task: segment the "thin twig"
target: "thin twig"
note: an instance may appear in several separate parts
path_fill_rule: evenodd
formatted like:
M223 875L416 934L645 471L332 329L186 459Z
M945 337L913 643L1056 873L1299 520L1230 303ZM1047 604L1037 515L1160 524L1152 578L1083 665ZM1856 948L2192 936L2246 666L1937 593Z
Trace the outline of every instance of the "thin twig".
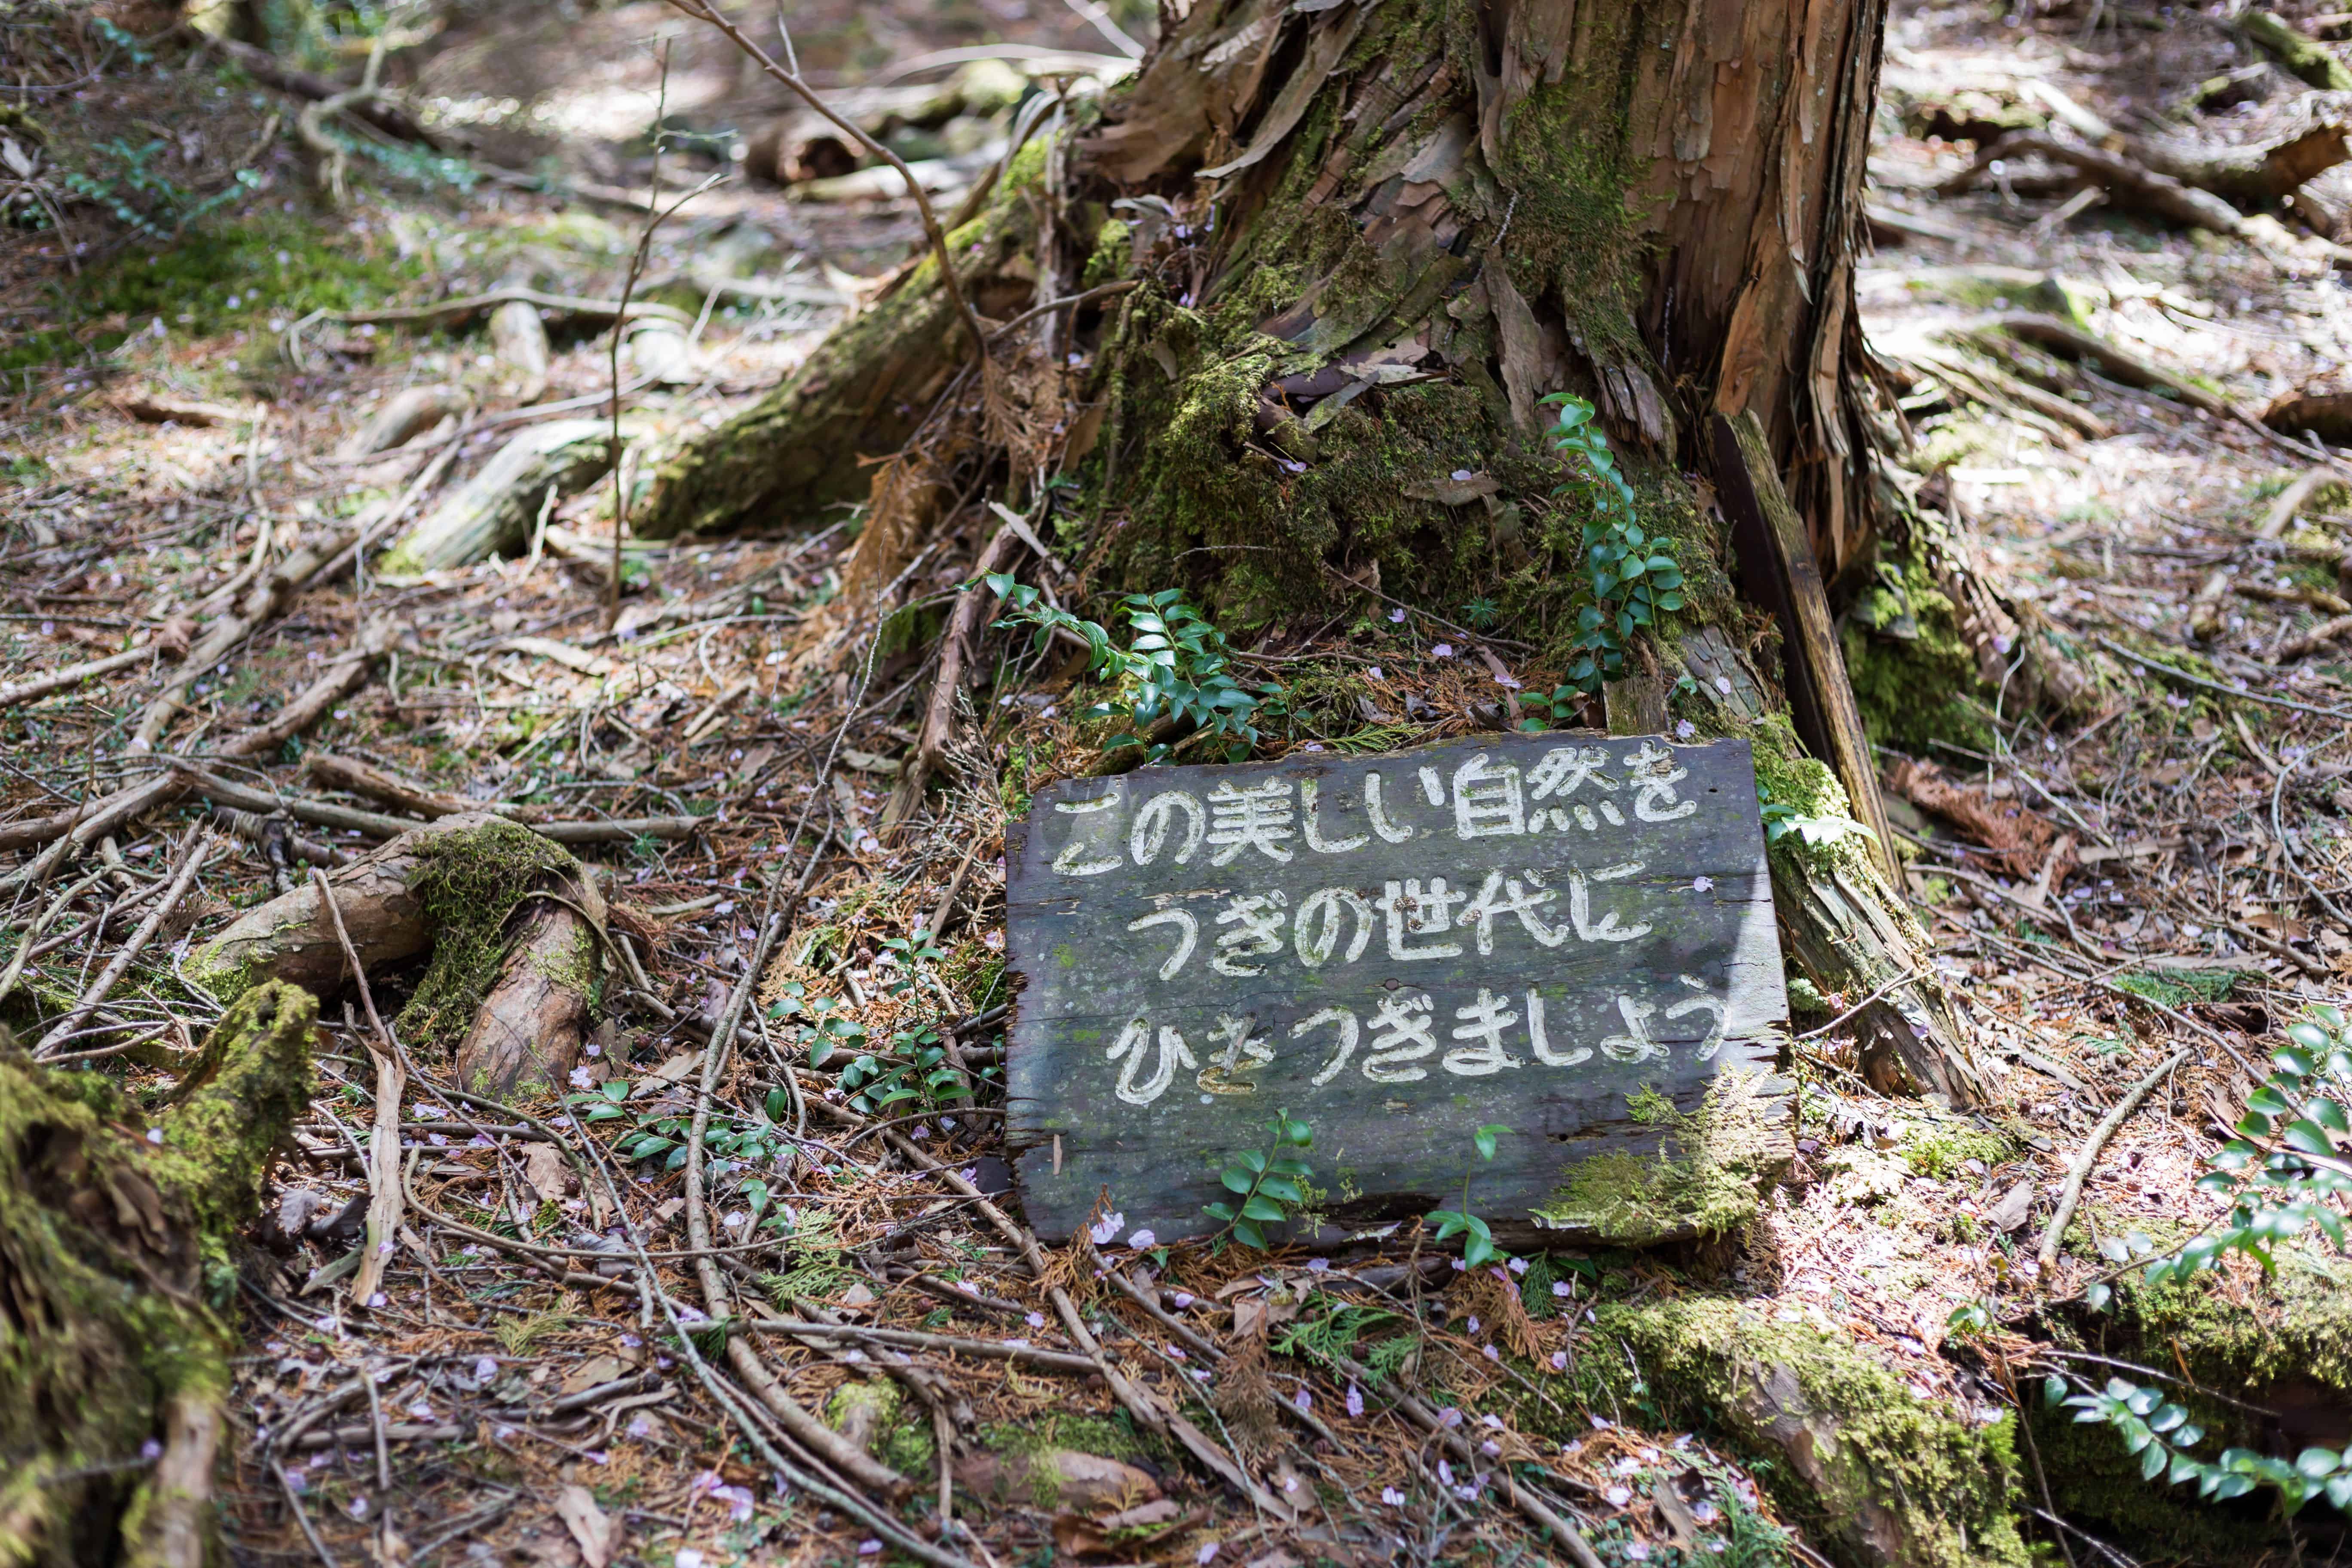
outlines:
M375 1299L400 1226L404 1187L399 1173L401 1106L406 1085L403 1053L376 1012L363 966L350 938L331 885L323 868L312 868L312 879L333 925L347 964L354 977L373 1031L368 1046L376 1066L375 1112L367 1168L371 1192L363 1252L352 1291L354 1306L365 1310Z
M37 1059L73 1034L104 1002L178 904L212 854L215 842L199 828L191 834L177 877L123 946L78 1001L74 1007L45 1034L35 1053Z
M2194 1047L2182 1047L2127 1090L2095 1127L2071 1166L2056 1206L2037 1253L2038 1264L2045 1270L2054 1265L2063 1237L2081 1198L2083 1189L2105 1144L2162 1080L2181 1067L2196 1058Z

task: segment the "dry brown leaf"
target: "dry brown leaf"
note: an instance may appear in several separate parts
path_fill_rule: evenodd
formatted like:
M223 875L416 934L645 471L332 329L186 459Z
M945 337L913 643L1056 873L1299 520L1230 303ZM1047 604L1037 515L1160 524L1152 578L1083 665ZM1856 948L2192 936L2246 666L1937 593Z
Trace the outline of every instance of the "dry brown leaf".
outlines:
M555 1502L556 1511L578 1545L588 1568L607 1568L620 1532L620 1521L604 1512L586 1488L570 1484L560 1490Z
M532 1143L524 1161L524 1178L543 1202L559 1202L565 1196L570 1173L561 1153L552 1144Z
M1885 783L1895 793L1958 826L1991 855L1987 858L2014 876L2031 876L2044 864L2044 854L2059 837L2052 826L2013 800L1994 800L1981 791L1953 783L1933 763L1905 759L1890 769ZM2062 885L2074 859L2071 847L2052 866L2047 886L2054 889Z

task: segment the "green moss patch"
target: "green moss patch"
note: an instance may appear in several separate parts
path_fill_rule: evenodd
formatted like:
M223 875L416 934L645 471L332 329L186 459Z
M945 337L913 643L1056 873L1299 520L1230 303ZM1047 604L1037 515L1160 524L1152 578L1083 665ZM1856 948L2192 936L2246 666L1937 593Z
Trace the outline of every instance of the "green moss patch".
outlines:
M1583 1159L1567 1171L1559 1188L1536 1214L1538 1223L1614 1245L1639 1246L1675 1237L1724 1236L1756 1216L1763 1191L1786 1166L1792 1152L1784 1100L1768 1093L1765 1081L1754 1073L1734 1073L1719 1079L1696 1113L1684 1115L1654 1091L1636 1093L1628 1108L1636 1120L1666 1129L1655 1152L1612 1152Z
M141 1534L155 1506L137 1457L143 1443L165 1437L164 1406L178 1397L212 1402L226 1394L234 1335L216 1310L233 1288L226 1241L252 1215L264 1165L307 1098L316 1001L297 987L268 984L238 999L215 1028L206 1056L214 1076L162 1121L152 1143L120 1125L121 1102L86 1073L37 1068L11 1039L0 1038L0 1562L152 1561Z
M578 862L564 848L515 823L494 819L474 827L422 839L419 863L407 886L432 922L435 941L430 963L397 1023L412 1043L431 1039L452 1045L463 1036L495 979L505 952L507 922L528 893L578 872Z
M1980 683L1975 658L1959 633L1956 608L1917 561L1906 558L1883 561L1853 604L1841 633L1845 665L1870 738L1878 744L1921 754L1938 738L1983 750L1992 739L1988 714L1979 697Z

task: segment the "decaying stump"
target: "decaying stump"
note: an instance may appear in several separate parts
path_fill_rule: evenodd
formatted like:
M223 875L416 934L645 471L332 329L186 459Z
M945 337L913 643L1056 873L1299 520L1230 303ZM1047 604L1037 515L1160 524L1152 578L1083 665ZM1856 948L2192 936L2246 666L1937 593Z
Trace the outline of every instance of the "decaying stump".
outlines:
M53 1565L118 1562L134 1568L202 1568L211 1533L209 1493L235 1339L222 1311L236 1286L226 1238L252 1218L266 1162L307 1100L317 1002L300 987L271 982L247 989L213 1032L189 1096L148 1124L101 1074L37 1068L13 1041L0 1042L0 1563Z
M525 1087L558 1088L579 1057L597 984L604 903L593 879L568 850L521 826L488 814L466 814L417 827L330 876L337 905L361 963L371 972L430 952L430 963L396 1026L412 1050L432 1043L454 1049L458 1082L478 1093L501 1099ZM331 919L314 886L305 885L244 915L186 960L187 977L226 1001L265 981L289 981L328 994L346 982L349 969Z

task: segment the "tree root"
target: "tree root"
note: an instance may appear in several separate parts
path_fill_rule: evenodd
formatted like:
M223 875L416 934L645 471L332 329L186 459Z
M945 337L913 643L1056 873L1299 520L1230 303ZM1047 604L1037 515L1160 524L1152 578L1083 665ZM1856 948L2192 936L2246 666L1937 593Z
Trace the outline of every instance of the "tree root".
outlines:
M1648 1385L1647 1395L1680 1415L1707 1420L1746 1449L1777 1458L1782 1501L1838 1545L1842 1560L1891 1568L2020 1568L2030 1561L2009 1507L2015 1466L2001 1437L1943 1398L1907 1385L1907 1373L1881 1361L1859 1342L1727 1300L1694 1297L1645 1305L1614 1304L1599 1308L1598 1331L1621 1343Z
M589 1024L606 912L593 879L562 847L501 817L478 814L451 816L413 829L329 877L355 956L367 973L430 952L434 959L401 1022L412 1047L429 1035L454 1049L458 1082L474 1092L503 1100L527 1085L557 1089L577 1059ZM184 975L226 1002L262 981L289 981L328 994L341 986L348 966L332 916L314 886L306 885L248 912L187 958Z
M113 1561L155 1568L204 1568L210 1534L210 1483L235 1339L217 1311L234 1285L226 1240L252 1217L264 1165L307 1098L317 1003L300 988L271 983L247 991L215 1027L205 1049L208 1081L158 1121L152 1142L134 1131L139 1114L99 1075L39 1069L11 1042L0 1043L0 1561L54 1563Z

